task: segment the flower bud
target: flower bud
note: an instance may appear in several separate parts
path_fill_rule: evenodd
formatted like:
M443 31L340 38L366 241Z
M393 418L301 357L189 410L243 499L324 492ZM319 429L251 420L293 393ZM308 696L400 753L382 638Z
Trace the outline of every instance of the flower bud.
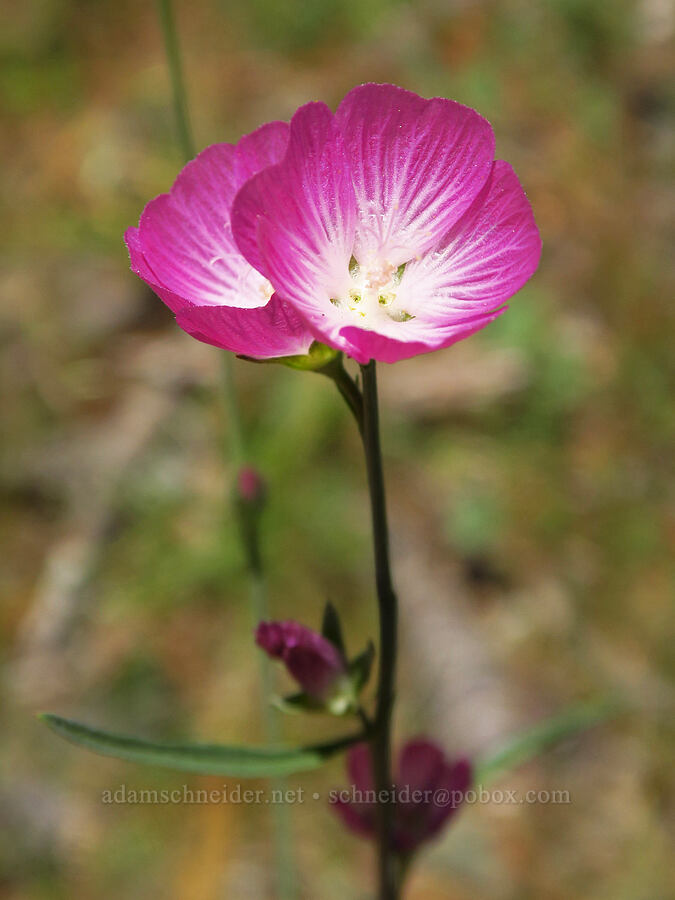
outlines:
M260 473L252 466L247 465L240 468L237 477L237 489L238 499L245 504L253 506L261 506L264 502L266 494L266 485Z
M261 622L256 631L256 643L272 657L282 660L291 676L297 681L307 696L318 701L326 701L335 690L346 674L347 670L345 660L336 646L320 634L294 621Z

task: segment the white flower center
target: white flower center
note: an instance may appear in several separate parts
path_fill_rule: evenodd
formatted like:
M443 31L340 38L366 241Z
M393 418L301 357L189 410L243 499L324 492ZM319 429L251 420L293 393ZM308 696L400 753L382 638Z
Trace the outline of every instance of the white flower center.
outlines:
M378 323L385 319L402 322L415 318L397 304L397 295L405 265L397 266L387 262L361 266L353 257L349 265L351 285L346 293L330 300L343 313L345 318L353 319L353 324L369 330L376 330Z

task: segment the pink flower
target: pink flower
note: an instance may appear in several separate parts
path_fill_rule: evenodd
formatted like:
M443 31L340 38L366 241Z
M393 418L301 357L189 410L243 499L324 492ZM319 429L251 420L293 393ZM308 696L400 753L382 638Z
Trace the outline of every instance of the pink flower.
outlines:
M472 782L472 768L469 761L463 758L450 762L436 744L423 738L407 742L400 752L397 772L391 798L394 804L393 823L393 844L398 853L408 854L438 834L443 827L455 814ZM351 789L336 792L333 807L347 827L356 833L368 837L375 837L377 828L377 811L369 745L362 743L351 748L347 757L348 773L352 782Z
M336 646L320 634L294 621L289 620L280 622L261 622L256 631L256 643L272 657L282 660L291 674L309 697L321 701L326 700L347 671L345 660Z
M449 345L484 327L505 309L502 304L528 280L538 265L541 243L529 203L510 165L494 159L494 137L490 125L474 111L448 99L427 100L392 85L365 84L350 91L333 114L323 103L311 103L298 109L289 126L274 122L241 140L237 146L219 145L209 148L183 170L170 194L157 198L145 208L139 227L126 232L133 268L177 314L179 325L200 339L256 358L305 353L314 338L364 363L371 359L392 362Z
M282 159L288 144L289 127L287 123L272 122L244 137L236 145L218 144L210 146L184 167L169 193L158 196L144 208L138 228L129 228L125 234L132 270L147 283L175 314L178 325L199 340L237 353L262 359L307 353L314 339L301 319L291 306L276 295L267 279L253 268L240 253L233 238L230 217L232 203L238 190L252 175Z

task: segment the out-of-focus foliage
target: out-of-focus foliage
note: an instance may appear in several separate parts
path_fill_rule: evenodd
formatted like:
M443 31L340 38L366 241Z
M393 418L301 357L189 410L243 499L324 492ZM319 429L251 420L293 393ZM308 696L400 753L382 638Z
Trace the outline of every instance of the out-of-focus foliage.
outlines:
M334 104L358 81L393 81L424 94L449 96L480 109L496 128L498 154L512 162L530 196L546 246L540 271L498 322L463 345L382 370L382 399L396 571L402 602L401 738L426 731L453 751L482 756L508 735L577 699L619 693L633 712L508 777L508 788L570 791L572 803L469 806L411 879L409 897L485 900L650 900L671 896L665 821L673 808L668 717L673 670L672 350L673 54L675 15L668 0L461 2L196 0L177 4L197 144L232 139L315 98ZM264 804L104 804L105 790L222 787L222 780L191 778L99 758L61 744L31 717L43 708L114 730L165 740L254 741L261 737L256 660L241 554L228 501L230 480L218 353L178 332L167 310L130 274L121 238L149 198L169 187L180 165L161 41L153 3L28 0L4 6L0 34L0 144L2 148L0 315L2 401L0 627L3 721L0 737L0 894L19 900L43 898L257 898L269 896L269 807ZM265 532L272 614L318 624L327 598L340 608L351 647L375 632L366 495L357 434L327 380L303 373L242 363L236 366L253 457L271 485ZM325 805L326 791L344 781L338 763L292 781L313 796L291 810L304 898L365 896L371 883L368 850L343 833ZM283 720L288 740L316 739L321 723Z

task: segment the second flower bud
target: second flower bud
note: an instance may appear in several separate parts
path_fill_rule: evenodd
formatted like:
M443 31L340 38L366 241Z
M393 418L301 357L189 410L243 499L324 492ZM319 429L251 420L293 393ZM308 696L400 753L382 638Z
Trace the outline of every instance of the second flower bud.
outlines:
M270 657L280 660L301 688L300 692L281 698L277 704L285 711L325 712L334 715L344 715L357 712L359 708L359 694L368 679L374 656L373 644L350 662L346 656L338 619L330 603L326 608L321 634L293 620L261 622L256 629L256 642Z

